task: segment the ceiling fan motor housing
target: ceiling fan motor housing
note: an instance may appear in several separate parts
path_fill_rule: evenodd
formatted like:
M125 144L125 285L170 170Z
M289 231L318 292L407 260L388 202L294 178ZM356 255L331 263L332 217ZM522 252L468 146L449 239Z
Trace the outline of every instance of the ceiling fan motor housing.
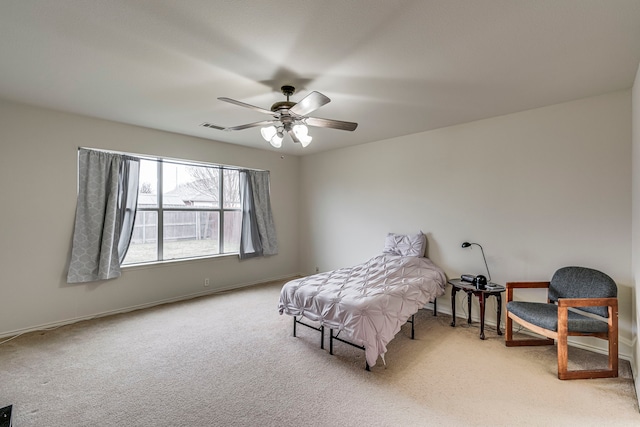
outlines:
M281 101L274 103L271 107L271 111L277 114L276 117L279 121L280 120L286 131L290 130L292 125L299 118L292 114L289 110L298 103L289 101L289 97L295 93L295 88L289 85L285 85L281 87L282 93L287 97L287 101Z
M280 110L293 108L292 107L297 104L295 102L287 101L281 101L274 103L271 107L271 111L276 112Z

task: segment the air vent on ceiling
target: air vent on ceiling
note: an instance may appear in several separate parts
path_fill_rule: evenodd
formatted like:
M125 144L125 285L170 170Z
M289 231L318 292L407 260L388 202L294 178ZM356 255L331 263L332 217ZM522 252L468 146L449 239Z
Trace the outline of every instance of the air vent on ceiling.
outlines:
M205 122L200 125L200 126L205 127L211 128L219 130L224 130L225 128L219 126L206 122Z

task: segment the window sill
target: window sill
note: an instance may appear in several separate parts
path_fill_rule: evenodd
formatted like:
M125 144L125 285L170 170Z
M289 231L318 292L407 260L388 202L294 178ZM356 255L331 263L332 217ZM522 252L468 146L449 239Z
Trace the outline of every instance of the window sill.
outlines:
M223 254L206 256L194 258L174 259L170 260L156 261L144 263L129 264L121 266L121 270L128 270L147 269L155 267L163 267L178 263L191 262L199 262L210 261L216 259L232 257L239 257L239 253L226 253L228 254Z

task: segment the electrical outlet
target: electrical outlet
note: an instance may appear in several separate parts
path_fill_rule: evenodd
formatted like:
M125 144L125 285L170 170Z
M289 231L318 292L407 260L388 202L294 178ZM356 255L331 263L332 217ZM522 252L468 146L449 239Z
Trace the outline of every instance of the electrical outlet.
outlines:
M204 281L204 287L208 287L210 284L210 280L209 278L205 278Z
M319 267L316 266L315 268L315 272L318 273L319 271Z

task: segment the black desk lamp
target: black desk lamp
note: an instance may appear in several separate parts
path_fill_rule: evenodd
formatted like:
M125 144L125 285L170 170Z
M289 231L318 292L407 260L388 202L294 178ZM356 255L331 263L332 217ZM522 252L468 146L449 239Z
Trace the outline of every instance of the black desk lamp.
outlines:
M467 248L473 245L477 245L481 250L486 269L488 274L488 282L491 283L491 278L489 270L484 252L482 247L480 244L476 243L463 242L461 246L463 248Z

